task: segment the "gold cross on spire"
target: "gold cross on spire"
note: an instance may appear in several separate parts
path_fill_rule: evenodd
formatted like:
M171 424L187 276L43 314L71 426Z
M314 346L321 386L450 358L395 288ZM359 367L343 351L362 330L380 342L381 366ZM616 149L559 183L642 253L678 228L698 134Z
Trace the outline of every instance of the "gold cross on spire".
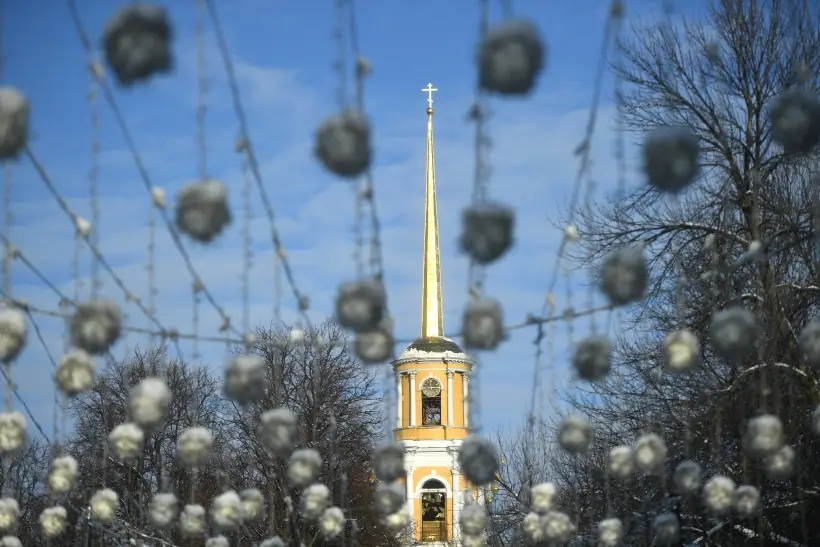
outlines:
M433 87L432 83L428 83L427 87L422 89L423 92L427 92L428 94L428 98L427 100L428 104L428 108L432 108L433 102L432 93L438 91L438 89Z

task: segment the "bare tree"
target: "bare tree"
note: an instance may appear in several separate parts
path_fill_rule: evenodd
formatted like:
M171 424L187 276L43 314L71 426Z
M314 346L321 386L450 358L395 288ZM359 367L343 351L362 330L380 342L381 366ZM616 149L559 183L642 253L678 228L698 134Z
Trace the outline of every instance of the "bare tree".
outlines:
M371 466L373 449L383 432L383 421L375 369L362 365L350 350L345 332L330 321L306 331L304 343L289 343L289 328L258 328L251 352L263 357L268 365L269 387L265 400L246 409L235 407L230 419L234 433L235 457L231 482L261 489L274 504L274 518L270 519L267 530L262 526L253 532L261 538L264 534L277 533L285 537L295 525L301 528L305 525L298 511L289 519L284 499L289 495L298 508L299 493L290 491L284 477L286 462L269 455L257 434L260 412L283 405L293 411L299 425L300 446L318 450L324 461L321 479L331 490L334 504L347 510L349 517L356 520L361 545L392 545L396 540L381 525L373 509L374 482ZM308 525L309 541L322 542Z
M552 480L561 486L582 534L594 534L594 523L608 515L622 517L630 545L651 545L651 517L670 510L681 514L685 543L732 545L806 544L820 532L817 521L806 516L820 513L820 475L811 463L820 455L820 445L807 428L808 414L817 402L820 371L809 369L798 350L797 337L807 321L818 314L819 297L817 239L813 232L818 188L812 175L818 155L787 154L772 142L767 114L774 98L796 83L817 89L816 67L820 65L820 11L816 5L796 0L716 0L705 21L634 27L612 68L626 85L619 108L627 131L639 139L660 126L681 125L697 134L702 148L702 173L696 184L677 200L666 199L648 186L578 207L574 214L580 236L572 258L580 268L594 266L613 249L634 244L644 245L652 276L646 300L624 314L622 333L616 338L614 371L601 383L584 385L566 396L569 403L592 420L597 448L583 458L554 457L550 464ZM661 434L670 449L666 477L684 457L700 462L707 477L722 472L737 482L760 486L764 508L759 519L745 521L733 516L716 521L704 512L697 499L682 499L671 490L669 480L639 476L625 483L606 479L606 452L611 445L630 442L646 431ZM778 414L801 465L790 480L767 480L757 459L748 458L742 448L746 420L759 413ZM743 360L731 362L716 357L708 340L708 327L713 311L739 303L753 311L761 325L757 351ZM691 374L664 375L661 351L666 333L685 327L702 341L702 367Z
M182 361L167 358L165 348L143 351L137 348L129 360L109 363L88 393L70 400L67 406L69 414L75 421L75 430L66 448L78 461L79 481L73 501L75 506L82 507L95 490L104 487L112 488L120 497L120 520L133 527L145 528L148 524L146 506L157 492L173 492L184 502L204 503L221 492L224 481L218 465L199 470L195 476L177 464L175 452L177 439L184 429L195 425L206 427L214 434L215 461L224 460L231 434L223 417L229 408L221 393L221 382L206 367L194 367ZM172 397L168 418L161 427L146 436L142 457L135 462L123 463L109 454L107 447L108 436L115 426L128 421L127 401L131 388L145 378L155 376L163 377L170 389ZM106 538L91 530L91 535L105 543ZM176 540L173 533L168 539Z
M519 545L525 542L521 529L523 519L529 511L530 489L537 484L551 480L552 476L551 462L556 453L552 446L551 439L546 438L546 427L538 427L536 431L531 430L527 424L517 429L510 429L497 432L495 441L501 455L500 465L496 480L485 495L488 516L487 535L487 545L502 547Z
M28 443L24 450L13 457L3 456L0 460L0 468L2 475L0 482L4 496L12 497L17 500L21 511L15 535L25 544L35 544L39 537L39 527L38 518L40 513L46 505L47 500L43 490L43 482L48 470L49 460L53 452L51 447L35 439Z
M244 409L223 397L222 380L205 367L194 367L182 361L168 358L165 348L134 351L129 360L109 361L90 391L67 402L67 416L74 421L75 431L57 450L74 455L79 466L77 488L63 499L52 499L43 489L52 451L35 443L8 464L2 477L5 488L14 490L23 507L19 537L28 545L42 542L37 518L44 507L57 503L67 507L71 527L54 545L113 545L130 532L150 529L146 507L157 492L172 492L184 503L197 503L208 506L210 500L226 489L260 488L269 502L270 519L246 526L234 539L237 545L254 545L270 535L302 539L315 547L325 543L299 510L299 491L291 489L285 479L286 459L271 456L260 442L258 431L261 412L284 405L295 413L299 426L299 446L317 449L324 459L320 480L331 489L334 504L344 509L351 521L347 535L362 545L396 545L396 538L383 528L373 508L375 485L371 462L374 447L385 433L375 369L362 365L349 350L345 333L336 324L328 322L305 332L305 343L290 343L288 328L259 328L250 351L265 358L268 378L265 399ZM167 420L147 436L141 457L134 462L120 462L107 452L107 438L115 426L128 421L128 400L131 389L146 377L162 377L173 395ZM177 463L176 443L184 429L195 425L208 428L215 437L213 464L192 474ZM102 487L112 488L121 497L116 525L109 530L88 523L87 504L91 493ZM183 542L177 531L157 534L173 545Z

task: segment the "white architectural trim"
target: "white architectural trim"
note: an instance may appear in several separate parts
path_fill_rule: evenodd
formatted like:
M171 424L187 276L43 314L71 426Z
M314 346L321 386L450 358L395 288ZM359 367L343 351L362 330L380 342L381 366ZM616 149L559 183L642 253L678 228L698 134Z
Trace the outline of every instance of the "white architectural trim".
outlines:
M398 366L410 363L429 363L431 364L440 362L444 364L455 363L467 365L471 368L474 363L474 361L468 357L464 358L431 354L429 357L399 357L390 363L394 366ZM431 370L439 370L437 369L428 369Z
M448 454L451 458L452 486L454 494L452 505L453 511L453 539L457 545L461 545L460 538L460 517L464 502L464 497L460 479L461 472L458 458L459 446L452 446L448 448Z
M411 465L416 468L429 467L439 467L448 469L452 469L453 460L450 452L454 450L457 451L461 443L461 440L407 440L403 442L406 448L406 453L405 460L407 465Z
M416 418L416 376L418 372L417 370L409 370L410 380L410 416L409 423L410 427L414 427L417 425Z
M427 368L421 369L421 372L444 372L451 371L459 373L469 372L468 369L464 369L448 367L437 367L435 368ZM427 362L415 360L414 364L424 364ZM396 371L396 374L407 374L406 370L401 371Z
M397 418L396 427L401 429L402 425L402 401L403 403L402 377L403 373L400 372L396 374L397 407Z
M454 409L453 384L453 377L454 373L451 369L446 371L447 381L447 411L448 415L447 420L447 426L453 426L454 421L453 417Z
M469 412L469 374L462 372L463 386L463 394L462 392L463 400L463 423L465 427L470 427Z
M422 490L422 485L428 480L436 480L440 483L444 485L447 493L447 498L452 498L452 489L448 482L449 482L446 478L436 474L430 474L416 481L415 497L420 497ZM433 489L437 492L441 489Z
M444 451L450 447L456 447L460 446L462 440L456 439L414 440L409 439L401 441L405 446L407 451L413 450L416 453L421 453L433 451L435 452Z
M411 467L406 468L406 475L405 479L406 489L406 496L409 519L411 523L415 523L415 504L412 500L416 497L413 494L413 490L412 486L413 482L414 470L411 465Z

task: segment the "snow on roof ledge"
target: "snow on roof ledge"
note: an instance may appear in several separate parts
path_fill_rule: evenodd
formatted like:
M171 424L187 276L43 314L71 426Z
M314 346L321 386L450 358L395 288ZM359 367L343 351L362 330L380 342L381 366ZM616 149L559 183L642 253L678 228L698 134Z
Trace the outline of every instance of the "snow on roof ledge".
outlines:
M420 338L409 344L397 359L397 361L412 359L430 359L439 360L448 359L472 362L472 359L451 339L444 337L428 337L426 338Z

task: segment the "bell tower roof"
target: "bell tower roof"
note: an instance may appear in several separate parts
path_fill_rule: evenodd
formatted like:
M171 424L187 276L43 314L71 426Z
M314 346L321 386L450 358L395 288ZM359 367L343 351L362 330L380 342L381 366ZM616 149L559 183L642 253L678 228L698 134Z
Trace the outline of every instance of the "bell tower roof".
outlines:
M428 352L444 352L463 353L460 347L451 339L444 337L423 337L417 339L408 346L405 351L410 350L414 350Z

